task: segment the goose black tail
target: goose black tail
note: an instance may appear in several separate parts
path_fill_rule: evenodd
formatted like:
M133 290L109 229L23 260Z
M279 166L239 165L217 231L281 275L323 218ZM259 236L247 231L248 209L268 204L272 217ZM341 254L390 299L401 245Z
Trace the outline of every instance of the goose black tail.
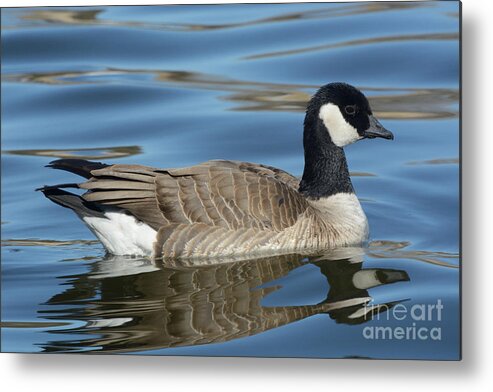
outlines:
M81 217L100 217L105 218L104 211L94 203L88 202L78 195L63 190L60 188L77 187L77 184L60 184L62 185L47 186L37 189L42 192L49 199L53 202L61 206L72 210Z
M67 171L83 177L88 179L91 178L91 171L101 169L111 165L98 162L89 161L81 159L59 159L49 163L46 167L50 167L56 169Z

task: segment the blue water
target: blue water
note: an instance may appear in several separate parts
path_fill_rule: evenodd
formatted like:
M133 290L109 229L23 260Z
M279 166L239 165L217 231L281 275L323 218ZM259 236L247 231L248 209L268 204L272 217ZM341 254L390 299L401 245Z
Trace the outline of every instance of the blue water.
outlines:
M456 359L460 356L459 261L459 4L451 2L290 4L2 9L2 135L2 352L118 352L157 355L201 355ZM43 167L56 157L80 157L113 163L126 162L162 167L179 167L219 158L260 162L300 175L304 167L301 135L305 103L318 87L331 81L345 81L363 89L380 121L394 133L396 140L365 140L346 148L353 184L370 221L371 239L369 246L307 258L296 255L220 265L181 267L160 264L148 260L110 257L73 213L48 201L34 189L43 185L75 181L73 175Z

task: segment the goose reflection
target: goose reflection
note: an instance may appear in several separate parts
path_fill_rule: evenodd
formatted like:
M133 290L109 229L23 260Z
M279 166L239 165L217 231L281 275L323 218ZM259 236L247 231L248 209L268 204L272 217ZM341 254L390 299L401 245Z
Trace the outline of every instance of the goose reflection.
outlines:
M320 256L287 255L254 260L209 265L169 261L158 265L146 259L131 259L119 256L112 256L91 264L89 273L62 278L70 282L71 287L53 297L45 304L49 307L41 312L41 318L53 320L71 320L77 326L51 332L68 335L44 345L44 351L128 352L225 342L254 335L320 314L326 314L337 323L358 324L368 321L377 313L388 310L402 299L379 305L372 305L368 289L409 280L408 274L402 270L378 268L363 268L363 250L347 248ZM275 281L295 270L316 266L329 286L328 293L320 293L321 298L326 297L323 301L313 304L286 306L265 306L261 303L267 295L281 288Z

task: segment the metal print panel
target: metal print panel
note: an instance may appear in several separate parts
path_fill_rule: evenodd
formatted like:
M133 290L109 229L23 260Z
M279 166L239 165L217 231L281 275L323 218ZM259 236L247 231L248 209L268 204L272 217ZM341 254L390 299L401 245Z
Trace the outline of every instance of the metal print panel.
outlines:
M193 5L3 8L1 13L2 271L2 352L344 358L459 360L460 352L460 3L455 1Z

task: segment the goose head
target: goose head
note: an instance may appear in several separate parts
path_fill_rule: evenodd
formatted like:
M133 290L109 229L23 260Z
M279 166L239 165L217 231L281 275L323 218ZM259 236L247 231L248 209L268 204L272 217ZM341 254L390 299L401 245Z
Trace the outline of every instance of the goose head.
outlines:
M312 132L320 132L323 134L318 136L319 141L331 142L338 147L343 147L359 140L366 139L382 138L392 140L394 136L392 133L383 127L373 114L368 101L364 94L356 88L346 83L331 83L321 87L312 98L307 108L307 112L305 122L305 131Z
M318 199L340 193L354 193L343 147L359 140L376 138L393 139L393 134L382 126L373 114L368 101L361 91L354 87L345 83L330 83L322 87L317 91L308 104L305 118L303 142L304 146L305 164L299 191L309 198Z

